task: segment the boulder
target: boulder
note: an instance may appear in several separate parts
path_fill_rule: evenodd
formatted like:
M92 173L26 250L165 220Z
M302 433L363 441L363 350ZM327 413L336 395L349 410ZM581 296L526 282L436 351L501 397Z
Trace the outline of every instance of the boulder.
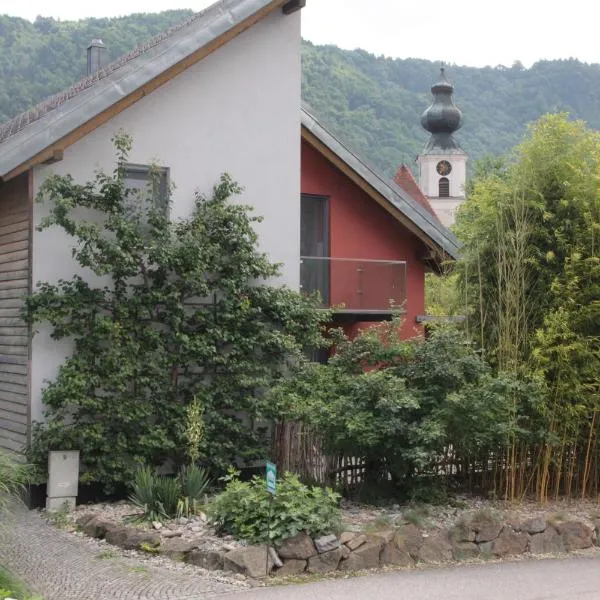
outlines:
M108 543L122 548L128 550L137 550L142 549L142 546L148 546L154 548L159 546L161 541L160 536L157 532L153 531L142 530L134 527L116 526L106 532L105 538Z
M565 552L565 546L563 538L554 527L548 526L544 532L532 535L530 541L530 552L533 554L555 554Z
M396 531L391 529L389 530L384 530L375 532L371 534L367 535L367 541L372 541L381 540L385 544L389 543L396 535Z
M396 533L393 538L384 546L380 556L380 561L382 565L391 565L404 567L413 566L414 564L414 560L408 550L403 538Z
M340 536L340 542L341 544L345 544L347 543L359 535L355 532L351 532L347 531L348 532L343 532Z
M541 517L537 517L528 520L519 526L519 529L530 534L536 534L543 533L547 527L547 523L546 519Z
M415 561L417 560L421 546L423 542L423 538L419 529L414 524L409 524L400 528L397 532L396 537L401 540L407 550Z
M331 572L337 570L343 555L342 549L339 547L330 551L311 557L308 561L308 571L311 573L322 573Z
M186 557L186 561L191 564L201 567L208 570L222 570L224 567L224 554L217 551L212 551L192 550Z
M354 551L362 545L366 543L367 539L366 535L361 534L353 538L349 541L346 544L349 550Z
M472 559L480 556L480 548L476 543L467 541L457 542L452 543L452 553L453 557L456 561L460 561Z
M332 551L340 546L340 542L335 535L331 534L331 535L322 536L314 539L314 544L316 548L319 553L324 553Z
M80 515L75 519L76 524L81 528L82 528L93 519L95 518L95 514L93 513L84 513Z
M527 550L529 543L529 537L527 533L523 532L516 533L512 528L505 526L497 539L494 540L492 544L491 550L494 555L501 557L505 556L522 554Z
M585 549L591 547L593 543L593 530L585 524L579 521L567 521L556 525L557 529L562 538L567 551L571 551L581 549Z
M283 577L299 574L305 571L307 566L307 560L289 559L284 561L283 566L272 573L276 576Z
M469 524L464 522L459 522L451 528L449 532L450 538L453 542L457 543L462 543L475 542L476 536L476 532L472 530Z
M383 545L382 542L368 541L354 551L344 560L340 563L340 569L348 571L376 568L380 565L380 556Z
M169 558L172 560L184 561L189 553L197 547L197 542L193 540L188 540L180 538L174 538L170 539L166 539L161 545L159 549L160 554Z
M116 523L98 516L87 520L81 526L82 531L87 535L95 538L104 539L107 532L117 527Z
M500 533L503 527L503 522L494 515L484 511L480 511L471 518L469 525L471 530L472 530L476 533L475 540L478 543L488 542L496 539Z
M596 520L594 522L593 521L595 537L594 535L594 541L597 546L600 546L600 520Z
M280 558L284 559L291 559L306 560L318 553L311 538L304 532L302 532L293 537L286 539L277 549Z
M452 547L447 533L443 532L424 538L418 553L418 561L426 563L440 563L449 561L453 559Z
M267 551L267 546L252 546L241 548L231 551L224 555L223 560L224 569L243 574L256 579L263 578L267 576L273 568L273 562Z

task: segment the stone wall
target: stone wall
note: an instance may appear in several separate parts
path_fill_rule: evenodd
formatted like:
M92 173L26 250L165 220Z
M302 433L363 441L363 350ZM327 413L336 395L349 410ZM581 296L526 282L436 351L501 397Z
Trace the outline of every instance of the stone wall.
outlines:
M238 547L232 550L203 550L188 540L164 539L156 532L110 522L97 516L84 515L79 520L79 526L89 535L127 549L139 549L159 553L176 560L181 560L209 569L233 571L254 578L259 578L271 574L275 576L288 576L303 573L324 573L336 571L353 571L389 566L410 567L420 563L446 563L478 558L500 558L526 554L536 555L561 553L589 548L598 543L600 522L594 525L578 520L555 520L538 517L521 523L501 521L491 513L482 511L461 518L452 528L445 530L423 531L410 523L397 528L369 533L347 531L338 536L332 535L313 538L302 532L273 549L262 546Z

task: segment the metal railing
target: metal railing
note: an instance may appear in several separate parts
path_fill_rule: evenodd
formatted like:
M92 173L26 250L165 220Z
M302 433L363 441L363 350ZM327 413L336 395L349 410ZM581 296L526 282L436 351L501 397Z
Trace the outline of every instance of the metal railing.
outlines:
M303 256L301 260L300 283L302 292L308 294L318 292L324 306L347 312L388 312L394 309L401 309L406 302L406 261L396 261L356 259Z

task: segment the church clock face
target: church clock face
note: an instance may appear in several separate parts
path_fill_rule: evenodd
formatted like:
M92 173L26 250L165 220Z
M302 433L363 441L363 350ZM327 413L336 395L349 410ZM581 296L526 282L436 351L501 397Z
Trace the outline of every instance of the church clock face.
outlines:
M443 160L437 163L436 169L439 175L444 176L446 176L450 174L452 170L452 166L447 160Z

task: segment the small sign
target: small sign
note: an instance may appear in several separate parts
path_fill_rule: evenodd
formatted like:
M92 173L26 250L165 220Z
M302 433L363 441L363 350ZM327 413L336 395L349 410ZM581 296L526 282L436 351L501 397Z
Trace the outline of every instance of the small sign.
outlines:
M267 490L271 495L276 495L276 485L277 469L276 465L272 463L267 461L266 464L266 482Z

